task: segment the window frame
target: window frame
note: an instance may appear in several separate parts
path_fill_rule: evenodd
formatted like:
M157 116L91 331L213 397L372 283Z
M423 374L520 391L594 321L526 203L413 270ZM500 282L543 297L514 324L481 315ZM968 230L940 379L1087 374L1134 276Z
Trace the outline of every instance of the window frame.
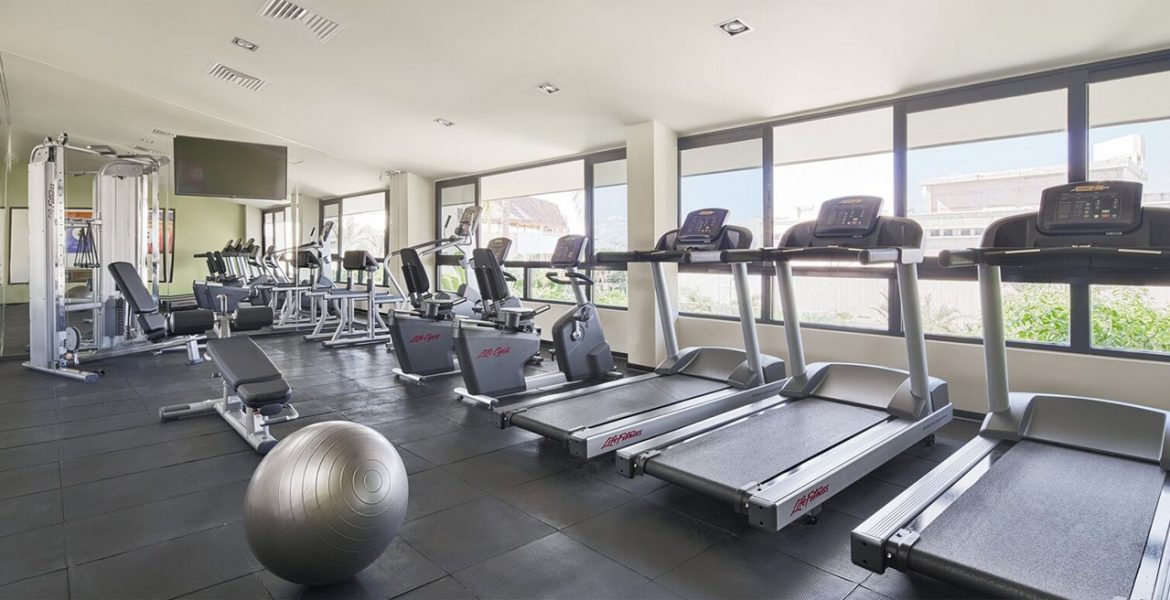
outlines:
M331 258L336 261L337 267L336 275L339 279L345 275L341 262L344 234L345 199L368 196L381 193L383 197L384 229L385 233L383 237L381 258L388 257L391 251L390 239L391 241L390 188L387 187L322 198L319 203L317 231L320 232L324 228L326 206L337 205L338 209L335 237L335 251ZM380 285L389 286L389 273L384 269L380 269L381 279Z
M1170 71L1170 49L1122 57L902 96L896 96L796 114L727 129L678 137L679 193L675 203L681 220L681 159L683 150L761 138L764 240L772 240L774 224L773 189L774 164L773 131L776 127L882 109L892 109L893 215L907 215L908 119L913 113L1053 91L1066 91L1067 181L1084 180L1090 165L1089 84ZM1005 271L1004 282L1061 283L1069 286L1070 329L1068 345L1017 341L1008 341L1008 347L1078 354L1170 362L1170 353L1093 347L1091 343L1090 283L1034 274L1026 278ZM593 259L593 164L626 157L624 147L527 164L436 182L436 230L441 229L439 195L441 188L476 183L476 204L480 202L478 181L482 177L570 161L585 159L586 221L590 242L587 269L625 270L625 265L598 265ZM817 323L803 323L801 327L870 335L900 336L902 329L896 280L891 272L828 267L794 267L794 275L818 277L847 276L886 279L888 287L889 321L886 330ZM774 286L771 265L756 263L749 265L749 275L761 278L762 325L783 325L783 321L773 313ZM930 280L976 281L975 268L947 269L938 264L937 258L928 257L919 267L919 278ZM981 345L982 339L929 333L928 340ZM683 317L735 321L734 317L696 313L679 313ZM684 266L681 270L722 273L727 270L711 266ZM522 268L526 270L543 265L509 261L507 267ZM1143 285L1141 281L1118 280L1110 282L1123 285ZM442 264L456 264L453 257L441 257ZM524 300L531 300L526 287ZM624 307L603 307L623 311Z

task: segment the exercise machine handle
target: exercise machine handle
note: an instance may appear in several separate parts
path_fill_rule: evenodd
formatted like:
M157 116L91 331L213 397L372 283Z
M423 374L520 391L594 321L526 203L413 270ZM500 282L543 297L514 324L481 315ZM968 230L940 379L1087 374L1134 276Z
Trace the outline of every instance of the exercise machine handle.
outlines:
M548 272L546 275L547 279L559 285L571 285L574 279L577 280L584 285L590 286L595 285L594 280L580 273L570 272L564 272L563 274L559 274L556 272ZM563 275L566 279L561 279L559 275Z

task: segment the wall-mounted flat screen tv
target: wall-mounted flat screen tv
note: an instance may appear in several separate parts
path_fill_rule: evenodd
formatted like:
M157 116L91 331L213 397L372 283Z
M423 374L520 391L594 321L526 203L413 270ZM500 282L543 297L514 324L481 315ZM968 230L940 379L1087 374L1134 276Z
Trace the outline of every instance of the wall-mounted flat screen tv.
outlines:
M287 195L287 147L213 139L178 136L174 140L174 161L175 193L181 195L255 199L284 200Z

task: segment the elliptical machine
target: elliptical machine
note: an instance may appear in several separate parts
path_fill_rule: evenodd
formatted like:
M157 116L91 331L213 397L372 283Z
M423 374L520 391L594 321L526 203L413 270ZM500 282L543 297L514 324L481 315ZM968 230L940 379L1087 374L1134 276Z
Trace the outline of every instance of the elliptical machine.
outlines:
M465 386L454 390L463 399L477 405L494 406L500 402L540 393L553 393L576 383L593 383L622 377L615 368L611 350L604 333L596 307L587 299L585 288L594 282L578 270L588 237L581 235L564 235L557 241L551 261L551 267L565 270L560 274L549 271L547 278L556 284L571 286L576 302L573 308L558 318L553 326L552 333L558 372L526 377L524 369L529 357L540 351L540 330L534 326L535 316L550 309L547 304L532 308L503 306L495 310L496 318L491 320L464 320L459 323L455 341L455 351L461 365ZM511 297L504 272L494 256L482 250L475 250L474 271L486 305L490 302L507 302Z

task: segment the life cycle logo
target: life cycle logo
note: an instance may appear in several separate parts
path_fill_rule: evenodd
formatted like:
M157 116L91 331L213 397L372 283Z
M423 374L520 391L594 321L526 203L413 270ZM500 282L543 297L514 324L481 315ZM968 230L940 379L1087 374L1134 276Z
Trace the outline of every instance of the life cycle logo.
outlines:
M511 353L511 347L507 346L499 346L492 348L487 348L481 351L477 356L477 358L486 359L497 358Z
M411 344L432 342L439 339L442 335L435 333L431 333L419 334L412 337L412 338L407 342Z

